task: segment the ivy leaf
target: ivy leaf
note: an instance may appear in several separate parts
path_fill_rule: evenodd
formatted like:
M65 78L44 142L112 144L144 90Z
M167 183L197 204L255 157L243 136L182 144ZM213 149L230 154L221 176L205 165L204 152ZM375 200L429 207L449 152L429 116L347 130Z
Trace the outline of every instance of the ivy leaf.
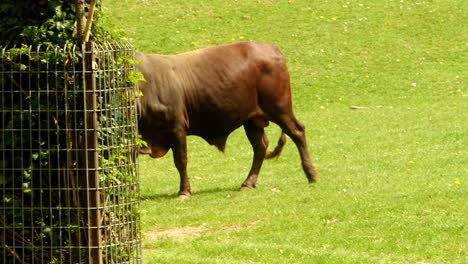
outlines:
M6 184L6 179L4 175L2 174L0 174L0 185L2 185Z

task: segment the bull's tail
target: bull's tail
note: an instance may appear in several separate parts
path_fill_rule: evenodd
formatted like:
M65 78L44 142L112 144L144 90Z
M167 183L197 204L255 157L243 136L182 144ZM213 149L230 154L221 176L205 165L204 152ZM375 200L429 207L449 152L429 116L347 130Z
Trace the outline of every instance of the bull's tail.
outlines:
M277 158L280 155L283 148L286 142L286 136L284 132L282 132L280 137L277 143L277 145L274 149L273 151L267 151L266 156L265 154L265 159Z

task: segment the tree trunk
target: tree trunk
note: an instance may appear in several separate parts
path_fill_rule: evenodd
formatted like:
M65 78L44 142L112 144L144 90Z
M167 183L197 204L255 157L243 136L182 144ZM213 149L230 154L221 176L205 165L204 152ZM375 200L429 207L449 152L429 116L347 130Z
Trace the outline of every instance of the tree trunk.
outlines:
M76 13L77 29L77 34L76 36L77 44L81 46L84 42L84 37L86 25L85 12L85 0L75 0Z
M96 4L96 0L91 0L89 9L88 16L86 22L86 26L84 32L83 31L84 42L88 42L91 30L91 28L93 20L94 12Z

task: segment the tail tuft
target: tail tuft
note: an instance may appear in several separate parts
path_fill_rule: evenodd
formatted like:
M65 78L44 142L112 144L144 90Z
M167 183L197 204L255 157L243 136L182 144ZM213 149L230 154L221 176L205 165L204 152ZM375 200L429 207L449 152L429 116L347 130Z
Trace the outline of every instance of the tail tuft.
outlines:
M279 157L284 146L286 142L286 136L284 132L282 132L280 137L277 143L277 145L274 149L273 151L267 151L266 156L265 154L265 159L270 159Z

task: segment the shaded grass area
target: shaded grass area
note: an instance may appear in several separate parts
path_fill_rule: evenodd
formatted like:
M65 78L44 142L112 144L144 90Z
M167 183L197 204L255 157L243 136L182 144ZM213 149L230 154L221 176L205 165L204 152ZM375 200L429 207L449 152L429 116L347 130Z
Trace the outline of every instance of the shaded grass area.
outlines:
M230 136L224 155L198 138L189 138L189 170L194 196L186 202L175 201L179 180L170 153L158 161L145 157L140 158L145 263L352 263L465 263L468 256L466 246L468 153L468 92L466 81L467 4L463 1L244 1L125 1L106 1L105 19L108 23L124 29L138 50L168 54L186 51L214 44L246 39L272 42L280 46L288 60L291 75L294 107L297 117L306 125L309 147L320 174L319 183L309 186L300 166L299 155L290 139L279 159L265 162L255 191L239 192L238 188L247 175L253 152L241 128ZM279 130L273 123L267 130L272 146L279 135Z

